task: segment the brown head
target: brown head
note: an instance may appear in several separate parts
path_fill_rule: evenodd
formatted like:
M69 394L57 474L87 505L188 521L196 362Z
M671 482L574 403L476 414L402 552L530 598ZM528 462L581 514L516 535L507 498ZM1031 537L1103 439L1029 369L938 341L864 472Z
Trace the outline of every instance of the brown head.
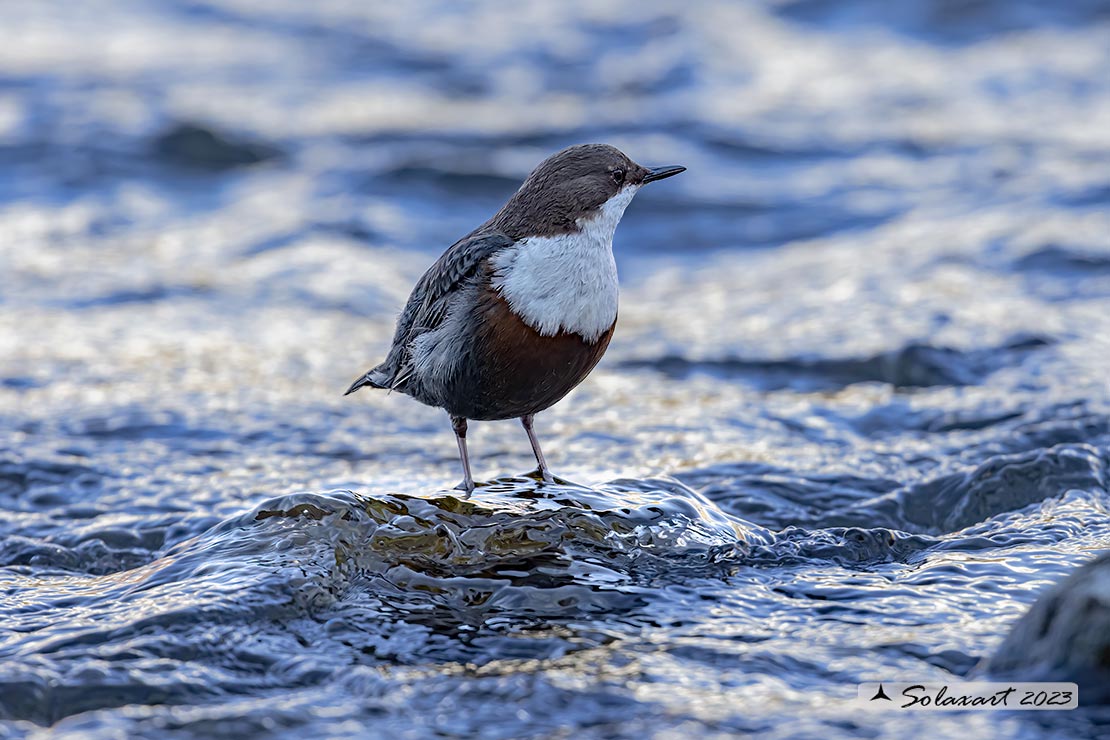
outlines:
M490 223L511 238L520 239L530 236L548 236L575 231L579 219L589 218L614 196L637 189L644 184L683 172L686 168L679 166L649 168L638 164L614 147L604 144L583 144L569 147L547 158L533 171L518 190Z

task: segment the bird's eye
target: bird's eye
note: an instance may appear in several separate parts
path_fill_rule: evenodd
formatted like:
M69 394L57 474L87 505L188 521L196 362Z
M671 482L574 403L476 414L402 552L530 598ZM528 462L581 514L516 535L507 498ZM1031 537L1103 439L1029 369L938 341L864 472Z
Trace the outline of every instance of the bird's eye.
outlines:
M616 184L621 185L624 181L625 177L625 173L623 169L614 169L611 173L612 178Z

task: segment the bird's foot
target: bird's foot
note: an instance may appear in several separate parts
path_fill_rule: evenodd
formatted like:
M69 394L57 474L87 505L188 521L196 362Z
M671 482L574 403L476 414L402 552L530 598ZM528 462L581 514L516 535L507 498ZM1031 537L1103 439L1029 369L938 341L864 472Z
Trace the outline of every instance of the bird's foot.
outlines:
M474 482L469 480L464 480L452 489L453 490L463 491L465 494L463 499L469 499L473 493L475 486Z

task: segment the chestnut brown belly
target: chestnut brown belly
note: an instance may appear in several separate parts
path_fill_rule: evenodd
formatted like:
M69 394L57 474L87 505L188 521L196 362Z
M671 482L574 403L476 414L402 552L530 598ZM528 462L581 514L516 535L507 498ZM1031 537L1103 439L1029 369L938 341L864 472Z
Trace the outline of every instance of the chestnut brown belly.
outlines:
M615 321L601 337L591 343L578 334L561 332L553 336L542 336L513 313L504 299L492 289L481 294L476 310L472 348L452 394L453 402L446 408L450 414L476 420L508 419L533 414L548 408L560 400L584 379L599 361L607 348L615 327Z

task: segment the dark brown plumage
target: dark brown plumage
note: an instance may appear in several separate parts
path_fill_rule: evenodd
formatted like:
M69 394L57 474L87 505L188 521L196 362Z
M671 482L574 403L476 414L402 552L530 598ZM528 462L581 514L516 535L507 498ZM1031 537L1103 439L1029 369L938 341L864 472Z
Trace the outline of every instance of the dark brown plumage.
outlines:
M590 342L577 334L561 331L553 336L542 336L511 311L507 302L497 291L487 288L480 295L476 309L478 324L474 339L477 374L489 382L469 388L470 392L448 411L453 415L476 420L521 417L537 413L551 407L565 396L585 378L600 360L608 346L616 325L616 320L598 340ZM488 415L496 408L495 416Z

